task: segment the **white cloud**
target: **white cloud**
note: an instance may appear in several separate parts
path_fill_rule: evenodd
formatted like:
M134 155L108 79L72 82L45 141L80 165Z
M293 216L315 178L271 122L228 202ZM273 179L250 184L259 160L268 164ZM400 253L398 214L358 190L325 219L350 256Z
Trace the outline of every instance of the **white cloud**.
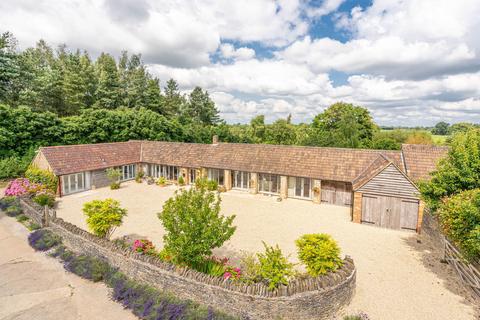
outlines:
M477 0L377 0L367 9L355 8L349 13L336 13L344 0L325 0L314 5L302 0L262 0L232 1L200 0L196 1L166 0L160 2L152 0L56 1L38 0L0 1L0 31L11 30L24 48L33 45L40 37L53 44L67 43L69 47L86 49L94 55L103 51L118 55L122 49L142 53L151 71L164 82L173 76L186 92L197 85L208 89L225 118L231 122L248 122L254 115L265 114L269 122L292 113L294 122L307 121L327 106L339 100L367 106L380 124L395 124L414 125L446 120L451 122L463 120L480 121L480 36L480 6ZM315 38L308 30L313 21L333 12L337 28L351 35L350 39L343 42L329 38ZM345 83L335 84L333 71L347 74Z
M236 60L247 60L252 58L255 57L255 52L252 48L243 47L236 49L235 48L232 44L226 43L221 45L220 46L220 51L223 57L229 59L227 58L232 58Z

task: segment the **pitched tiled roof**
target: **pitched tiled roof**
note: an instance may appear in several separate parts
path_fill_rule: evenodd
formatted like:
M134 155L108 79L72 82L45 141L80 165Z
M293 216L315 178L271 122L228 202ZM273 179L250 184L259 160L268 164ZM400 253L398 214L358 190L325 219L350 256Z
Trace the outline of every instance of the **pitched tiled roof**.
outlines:
M400 151L390 151L355 149L339 148L329 148L250 144L221 143L215 144L198 144L150 141L144 141L142 145L142 162L191 167L204 167L264 173L272 173L285 175L316 178L324 180L330 180L350 182L382 153L399 167L403 169Z
M439 160L445 157L448 151L448 147L429 145L423 145L405 144L401 147L407 174L412 180L416 182L420 180L428 180L431 178L430 173L436 170L436 166Z
M140 162L141 145L141 141L131 141L127 142L107 143L94 144L76 145L60 146L44 147L40 148L40 152L42 152L56 175L62 175L79 172L105 168L131 163L136 163Z
M413 145L402 145L402 151L392 151L362 149L330 148L250 144L221 143L215 144L204 144L150 141L131 141L127 142L47 147L39 148L57 176L77 172L86 171L139 162L162 164L196 168L203 167L276 174L314 178L325 180L352 182L359 184L373 176L387 161L395 164L401 171L405 172L415 181L421 178L428 178L428 173L435 169L435 162L449 150L445 147Z

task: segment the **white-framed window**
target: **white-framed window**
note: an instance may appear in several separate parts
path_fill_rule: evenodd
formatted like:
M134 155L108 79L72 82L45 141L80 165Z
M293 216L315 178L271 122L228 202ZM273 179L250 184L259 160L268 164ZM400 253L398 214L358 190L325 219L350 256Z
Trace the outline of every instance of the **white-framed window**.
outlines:
M125 165L120 167L121 173L122 173L121 180L122 181L130 180L135 178L136 170L136 166L135 164L131 164L129 165Z
M179 168L175 166L162 165L158 165L152 164L149 167L149 175L156 178L163 177L168 180L170 180L174 181L178 180Z
M219 184L217 185L224 185L224 170L222 169L208 169L208 179L211 180L215 181Z
M311 179L307 178L295 177L288 177L288 196L294 198L311 199Z
M67 175L63 175L61 178L62 190L62 194L65 195L81 191L86 190L85 172L80 172L82 173L76 173Z
M279 175L271 174L266 174L260 173L258 177L259 191L259 192L269 194L279 194L280 188L280 177Z
M233 171L232 174L232 187L238 189L249 189L250 181L250 174L249 172L241 171Z

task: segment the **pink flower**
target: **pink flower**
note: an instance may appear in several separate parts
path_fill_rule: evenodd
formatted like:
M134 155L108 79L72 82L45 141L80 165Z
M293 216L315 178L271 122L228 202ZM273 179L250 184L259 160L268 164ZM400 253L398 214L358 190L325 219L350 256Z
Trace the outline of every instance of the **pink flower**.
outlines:
M232 276L233 275L229 272L225 272L223 277L225 278L223 279L230 279Z

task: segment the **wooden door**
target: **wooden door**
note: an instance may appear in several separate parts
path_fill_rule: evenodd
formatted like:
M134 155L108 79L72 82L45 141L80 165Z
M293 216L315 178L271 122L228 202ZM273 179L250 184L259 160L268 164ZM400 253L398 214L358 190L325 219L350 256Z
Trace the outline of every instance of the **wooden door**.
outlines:
M405 229L416 230L417 225L419 202L418 200L402 199L401 203L400 224L400 228Z
M382 206L384 206L383 197L372 195L363 195L362 200L362 223L371 224L381 226L381 218Z
M321 181L321 201L325 203L346 206L350 206L352 202L352 194L351 185L344 182L332 181Z

